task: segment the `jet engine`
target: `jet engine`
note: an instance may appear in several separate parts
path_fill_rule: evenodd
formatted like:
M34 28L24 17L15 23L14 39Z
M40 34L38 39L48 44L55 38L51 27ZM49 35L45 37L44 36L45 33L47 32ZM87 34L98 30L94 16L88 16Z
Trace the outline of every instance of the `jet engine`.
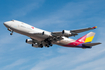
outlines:
M52 34L46 31L44 31L43 30L42 35L46 35L44 36L48 37Z
M26 43L31 44L33 43L32 39L26 39Z
M68 36L74 36L79 34L76 33L71 31L65 30L64 31L63 29L62 34Z
M38 48L39 47L38 43L34 43L36 44L32 44L32 46Z
M62 33L64 35L70 36L71 34L71 32L67 30L63 30Z

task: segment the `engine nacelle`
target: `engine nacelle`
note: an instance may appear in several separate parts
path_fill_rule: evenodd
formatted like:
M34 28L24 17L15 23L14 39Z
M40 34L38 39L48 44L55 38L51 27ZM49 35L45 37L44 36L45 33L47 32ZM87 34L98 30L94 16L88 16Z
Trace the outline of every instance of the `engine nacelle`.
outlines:
M51 36L51 33L47 32L48 31L44 31L43 30L42 35L45 35L47 37Z
M71 31L65 30L64 31L63 29L62 34L68 36L74 36L79 34L76 33Z
M67 30L63 30L62 33L64 35L70 36L71 34L71 32Z
M39 47L38 43L34 43L36 44L32 44L32 46L38 48Z
M31 44L33 43L32 39L26 39L26 43Z

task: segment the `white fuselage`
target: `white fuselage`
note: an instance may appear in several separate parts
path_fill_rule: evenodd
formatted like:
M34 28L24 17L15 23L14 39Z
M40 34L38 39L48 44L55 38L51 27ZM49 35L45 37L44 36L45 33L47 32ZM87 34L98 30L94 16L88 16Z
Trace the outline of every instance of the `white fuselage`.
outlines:
M4 25L8 28L9 28L15 32L25 35L29 37L38 41L41 41L51 36L52 36L51 32L50 32L43 30L37 28L27 24L26 23L15 20L10 21L4 22ZM62 37L63 39L59 41L58 41L54 44L62 45L66 45L70 43L76 41L74 40L66 37ZM44 31L44 36L43 34Z

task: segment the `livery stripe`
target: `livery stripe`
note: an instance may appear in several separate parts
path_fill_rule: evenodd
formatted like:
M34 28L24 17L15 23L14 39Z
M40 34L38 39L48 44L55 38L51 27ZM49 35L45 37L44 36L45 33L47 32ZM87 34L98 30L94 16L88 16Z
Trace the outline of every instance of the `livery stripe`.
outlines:
M91 37L86 38L85 43L90 42L91 42L94 37L95 36L91 36Z

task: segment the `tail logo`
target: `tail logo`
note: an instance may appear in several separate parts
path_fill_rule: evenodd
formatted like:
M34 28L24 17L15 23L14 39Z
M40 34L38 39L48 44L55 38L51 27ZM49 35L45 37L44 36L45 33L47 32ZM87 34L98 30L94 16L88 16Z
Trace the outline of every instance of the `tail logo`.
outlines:
M84 43L86 39L86 35L82 37L77 40L78 41Z
M91 32L87 34L75 41L79 42L84 43L89 43L93 40L95 33L93 32Z

